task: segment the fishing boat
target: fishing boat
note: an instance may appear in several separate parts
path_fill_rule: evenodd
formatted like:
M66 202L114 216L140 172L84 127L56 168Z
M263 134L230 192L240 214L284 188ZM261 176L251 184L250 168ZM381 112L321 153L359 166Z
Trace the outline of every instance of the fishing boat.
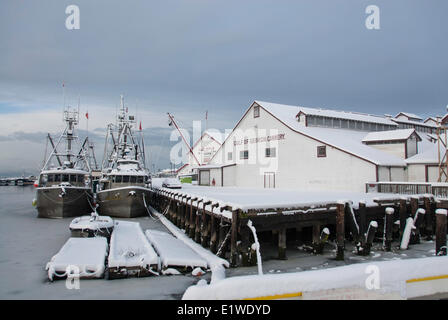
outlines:
M145 156L143 136L140 124L140 136L138 140L133 130L136 123L134 116L128 113L128 109L124 104L124 98L121 96L120 110L118 115L116 124L108 124L105 145L105 150L102 167L102 177L99 181L96 192L97 199L99 206L98 211L103 215L125 218L142 216L148 214L148 210L150 175L145 163Z
M79 106L77 110L66 107L63 113L63 119L66 124L66 127L55 144L49 133L47 136L47 145L51 144L52 149L48 157L44 160L44 164L39 176L38 182L36 188L36 198L33 202L38 212L38 217L47 218L61 218L85 215L93 211L93 195L91 187L91 171L89 163L86 158L87 150L79 145L78 139L75 130L79 117ZM79 148L79 152L75 154L73 148L76 144ZM65 150L60 153L57 148ZM47 150L45 154L47 157Z

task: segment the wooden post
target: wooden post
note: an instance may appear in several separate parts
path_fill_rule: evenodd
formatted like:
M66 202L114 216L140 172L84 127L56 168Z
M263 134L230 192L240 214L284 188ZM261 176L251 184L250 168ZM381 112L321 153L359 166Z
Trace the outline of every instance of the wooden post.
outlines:
M328 228L324 228L320 234L319 237L318 242L313 244L313 253L316 254L321 254L323 253L325 244L328 240L328 238L330 234L330 232Z
M204 248L208 247L210 243L210 239L209 238L211 226L210 225L210 218L206 213L205 206L211 204L211 200L203 203L202 219L201 228L201 244Z
M181 199L181 228L185 230L185 224L186 218L185 220L186 212L186 205L184 201L185 196L182 196Z
M367 219L366 204L364 201L360 201L359 204L358 212L359 218L359 230L361 242L361 246L365 245L364 244L364 240L366 235L367 229Z
M363 255L369 255L372 247L374 238L378 227L378 225L376 221L371 221L368 229L366 238L365 245L362 252Z
M422 223L425 219L425 210L421 208L417 209L417 210L413 219L415 228L412 233L411 240L410 244L419 244L420 242L420 230Z
M211 252L216 253L217 251L218 238L219 224L218 226L219 221L218 220L213 213L213 211L214 207L218 207L219 205L218 203L211 205L211 210L212 214L210 218L211 229L210 232L210 248Z
M434 214L432 209L431 206L431 198L429 197L425 197L424 200L426 214L425 215L425 232L426 240L432 240L433 230L434 226L433 225Z
M436 252L435 250L436 256L442 256L447 255L447 210L445 209L437 209L436 212Z
M197 201L198 198L192 198L190 201L190 205L189 230L189 237L193 239L194 239L195 233L195 224L196 210L193 206L193 202L196 201Z
M278 230L278 259L282 260L286 260L287 259L286 254L286 230L285 228Z
M225 242L228 231L223 222L222 217L219 223L219 229L218 236L219 236L217 252L218 256L223 257L225 257L225 255L227 251L227 244L223 242ZM221 252L222 253L218 254L219 252L218 248L221 248Z
M191 197L186 197L185 208L185 234L189 236L190 224L191 219L190 219L192 207L191 202ZM190 206L188 203L190 200Z
M410 201L411 205L411 217L414 217L416 215L418 208L418 198L414 197L411 197Z
M316 243L317 245L320 241L320 231L321 227L320 223L314 223L312 227L312 239L313 247Z
M345 204L343 203L338 203L337 205L336 220L336 243L337 245L336 260L344 260L344 250L345 228Z
M246 225L246 224L242 222L241 221L240 226L241 241L239 250L241 254L241 262L242 266L249 266L250 264L249 259L250 239L250 230Z
M239 214L239 210L232 210L231 232L230 251L230 262L231 266L237 266L237 244L238 234Z
M394 208L388 207L385 209L384 226L383 242L384 250L387 251L391 251L391 245L393 238L393 234L394 214Z
M200 243L201 243L201 238L202 216L200 209L200 203L203 202L203 199L201 199L197 201L196 211L195 220L194 239L195 242Z
M400 242L402 239L406 224L406 221L408 217L406 200L404 199L400 199L399 203L400 203L399 211L400 229Z
M353 239L354 242L358 245L360 238L359 226L357 223L355 215L350 203L346 203L345 208L346 219L347 219L349 223L350 229Z

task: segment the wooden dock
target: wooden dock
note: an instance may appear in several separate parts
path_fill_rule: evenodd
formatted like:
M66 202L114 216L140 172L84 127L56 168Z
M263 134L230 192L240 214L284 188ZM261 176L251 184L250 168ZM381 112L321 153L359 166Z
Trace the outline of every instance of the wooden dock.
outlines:
M436 231L435 212L437 208L448 208L448 200L437 200L432 194L412 195L400 194L374 199L374 204L367 206L365 202L361 201L355 205L351 200L319 203L293 207L255 208L236 208L217 201L211 201L206 196L202 197L197 195L200 190L199 186L194 195L184 190L173 190L164 188L151 190L150 205L163 214L195 241L219 256L228 259L231 266L252 265L256 262L251 247L253 242L252 235L247 223L251 220L258 233L271 232L275 237L278 247L278 259L286 259L286 251L287 235L307 227L312 227L311 237L307 240L317 248L322 242L322 232L324 228L331 229L330 239L335 241L337 247L336 260L343 260L346 241L354 242L361 255L368 252L374 240L383 241L389 246L393 241L401 241L407 217L415 218L419 208L423 208L426 214L419 218L417 227L413 234L410 244L418 243L422 237L432 239ZM386 208L394 208L389 211L390 217L386 217ZM388 228L383 228L386 222Z

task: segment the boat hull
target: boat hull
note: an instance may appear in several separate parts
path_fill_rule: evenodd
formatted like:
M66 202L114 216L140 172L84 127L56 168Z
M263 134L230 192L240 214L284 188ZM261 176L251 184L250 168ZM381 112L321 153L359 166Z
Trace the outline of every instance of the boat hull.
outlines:
M125 187L123 188L117 188L99 191L97 194L97 198L99 205L98 211L99 211L101 215L124 218L129 218L149 215L145 205L149 203L150 190L142 187Z
M64 187L64 191L61 187L52 187L50 188L38 188L36 191L36 206L39 218L62 218L86 215L92 212L92 208L89 202L92 196L91 190L87 188L78 188Z

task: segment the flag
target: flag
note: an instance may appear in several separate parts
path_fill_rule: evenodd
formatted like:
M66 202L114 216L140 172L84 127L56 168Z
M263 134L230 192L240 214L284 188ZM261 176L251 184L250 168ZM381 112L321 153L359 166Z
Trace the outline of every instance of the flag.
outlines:
M205 118L207 121L208 117L208 111L206 111L206 116Z
M142 131L142 125L140 120L139 130Z
M86 115L86 119L89 119L88 112L86 112L85 117Z
M65 87L65 84L63 80L62 86Z

